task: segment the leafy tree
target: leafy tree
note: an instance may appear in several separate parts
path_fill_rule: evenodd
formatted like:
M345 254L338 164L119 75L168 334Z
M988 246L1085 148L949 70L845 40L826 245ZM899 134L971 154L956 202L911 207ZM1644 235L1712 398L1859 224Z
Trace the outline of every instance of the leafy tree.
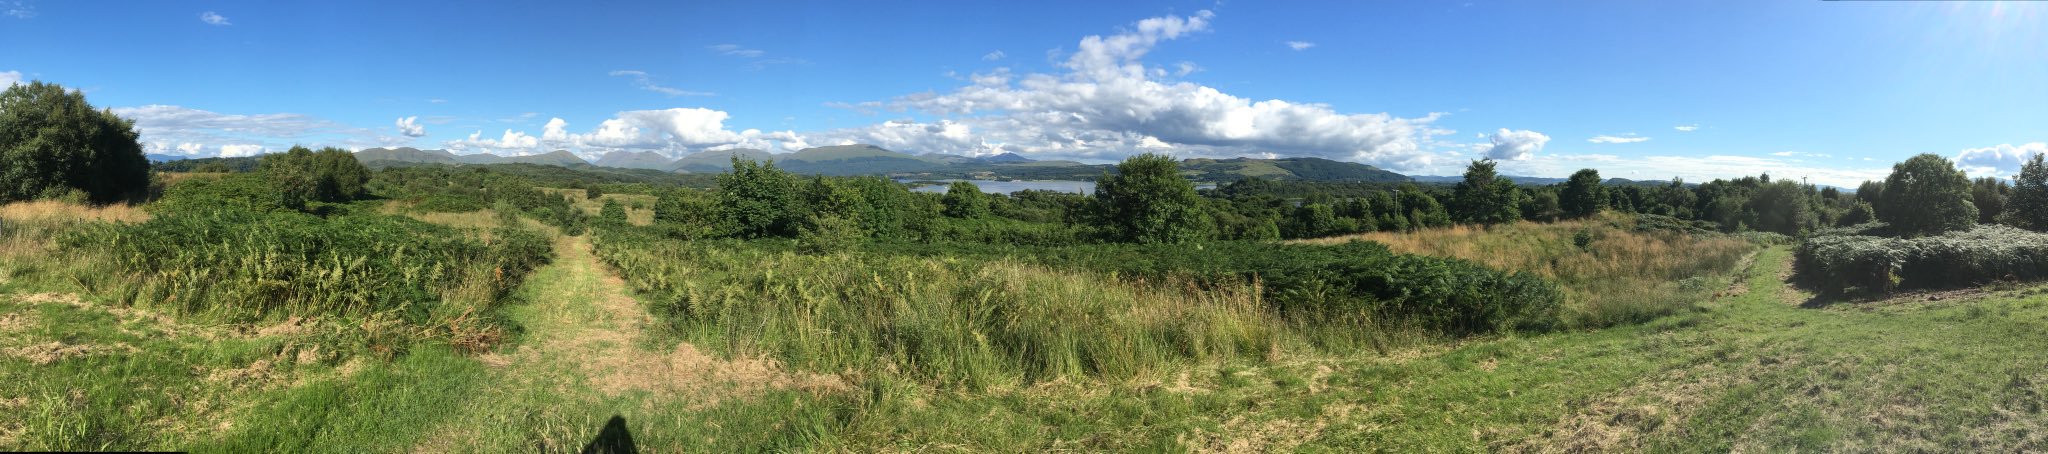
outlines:
M2020 173L2015 179L2014 185L2001 213L2003 223L2026 229L2038 231L2048 230L2048 163L2044 163L2043 155L2035 154L2023 165Z
M26 84L17 84L0 93L0 202L59 197L75 190L82 191L91 202L108 203L139 194L149 187L149 164L142 151L133 123L106 110L95 110L79 91L67 91L60 85L33 81Z
M793 175L776 167L773 162L762 163L733 157L733 170L718 177L716 206L719 216L726 224L726 229L734 235L747 238L794 236L801 225L806 208L802 206L798 191L799 179Z
M1895 165L1893 173L1885 179L1883 196L1875 206L1878 218L1907 236L1938 233L1969 228L1977 219L1977 209L1970 200L1970 180L1946 158L1933 154L1921 154Z
M295 146L285 152L263 155L257 168L280 194L286 207L299 208L310 202L338 203L358 199L365 194L365 186L372 174L347 150L329 147L316 152L302 146Z
M1331 206L1318 203L1311 203L1297 207L1292 217L1293 232L1292 236L1296 238L1309 238L1327 236L1338 232L1337 219Z
M1513 182L1495 173L1496 162L1490 159L1472 161L1462 180L1454 189L1453 215L1462 222L1486 224L1490 225L1513 222L1521 218L1519 207L1522 195Z
M617 199L605 199L599 214L599 220L610 223L619 224L624 224L628 222L627 214L622 206Z
M1604 207L1606 200L1602 195L1601 177L1595 169L1583 169L1576 172L1569 177L1559 198L1560 205L1567 216L1578 218L1586 217L1596 214Z
M1792 235L1798 235L1801 231L1813 228L1815 219L1806 194L1806 187L1790 180L1781 179L1776 182L1762 185L1748 201L1747 211L1753 214L1754 221L1750 223L1750 227L1763 231Z
M1836 225L1845 227L1859 225L1871 222L1875 220L1874 210L1868 202L1856 201L1843 215L1836 219Z
M979 189L977 185L967 181L959 181L951 184L942 199L943 213L949 217L962 218L977 218L987 216L990 212L991 198Z
M1199 198L1191 182L1179 174L1178 163L1168 156L1155 154L1141 154L1127 159L1118 165L1116 174L1105 173L1097 184L1096 197L1100 207L1096 221L1113 238L1121 241L1145 243L1177 243L1194 241L1207 237L1210 227L1199 207Z
M2011 190L2011 186L2001 179L1993 177L1985 177L1973 180L1972 191L1972 202L1979 209L1978 223L1983 224L1995 223L2003 211L2006 201Z
M1412 187L1401 191L1400 196L1401 206L1409 208L1408 225L1413 228L1441 227L1451 225L1451 219L1444 206L1427 192L1419 189Z

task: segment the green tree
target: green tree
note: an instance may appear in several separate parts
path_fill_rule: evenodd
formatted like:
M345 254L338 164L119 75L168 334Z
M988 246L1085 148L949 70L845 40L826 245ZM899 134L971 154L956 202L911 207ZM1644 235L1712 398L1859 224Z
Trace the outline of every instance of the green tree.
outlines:
M1179 243L1199 240L1207 236L1210 227L1199 206L1199 198L1191 182L1180 175L1177 163L1167 155L1141 154L1127 159L1118 165L1116 174L1105 173L1097 184L1096 201L1101 206L1095 219L1115 240L1145 243Z
M1972 202L1979 209L1978 223L1983 224L1995 223L2002 213L2012 187L2001 179L1993 177L1985 177L1973 180L1972 191Z
M1522 194L1512 181L1497 174L1495 160L1485 159L1472 161L1461 182L1455 186L1453 200L1453 215L1461 222L1488 224L1488 225L1514 222L1521 218L1520 205Z
M1291 236L1297 238L1311 238L1325 236L1338 233L1337 219L1331 206L1318 203L1303 204L1296 208L1292 217L1293 232Z
M286 207L298 209L311 202L339 203L362 198L371 172L346 150L329 147L316 152L303 146L294 146L285 152L265 155L259 161L258 170L279 193Z
M1921 154L1895 165L1893 173L1885 179L1883 195L1875 206L1878 218L1907 236L1938 233L1969 228L1977 219L1977 210L1970 200L1970 180L1946 158L1933 154Z
M618 224L624 224L628 222L627 214L623 206L619 203L617 199L605 199L599 213L599 220L604 222Z
M1790 180L1781 179L1774 183L1764 184L1748 200L1747 210L1754 214L1754 220L1749 226L1757 230L1792 235L1797 235L1803 230L1812 228L1816 222L1806 192L1807 187Z
M1602 179L1595 169L1582 169L1569 177L1559 197L1560 206L1568 217L1581 218L1596 214L1605 207L1606 198L1602 193Z
M2036 153L2022 166L2021 171L2015 179L2013 188L2003 207L2001 222L2021 228L2038 231L2048 230L2048 164L2044 164L2044 156Z
M716 199L719 218L726 223L725 228L734 235L747 238L795 236L801 226L806 210L798 193L800 181L797 177L776 167L773 162L762 163L733 157L733 170L717 178Z
M26 84L17 84L0 93L0 202L61 197L74 190L81 191L94 203L108 203L140 194L149 187L149 164L142 151L133 123L106 110L95 110L78 90L68 91L59 85L33 81Z
M991 202L989 196L981 191L977 185L967 181L959 181L951 184L942 199L943 213L950 217L969 219L983 217L989 214Z

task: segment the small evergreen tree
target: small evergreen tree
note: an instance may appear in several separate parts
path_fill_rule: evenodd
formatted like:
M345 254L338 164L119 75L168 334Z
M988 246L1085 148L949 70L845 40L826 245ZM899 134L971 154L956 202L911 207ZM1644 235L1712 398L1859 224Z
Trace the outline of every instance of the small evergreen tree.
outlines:
M1490 159L1473 161L1468 167L1463 180L1455 186L1453 200L1453 214L1461 222L1486 224L1490 225L1513 222L1521 218L1520 207L1522 194L1512 181L1498 175L1495 170L1496 162Z

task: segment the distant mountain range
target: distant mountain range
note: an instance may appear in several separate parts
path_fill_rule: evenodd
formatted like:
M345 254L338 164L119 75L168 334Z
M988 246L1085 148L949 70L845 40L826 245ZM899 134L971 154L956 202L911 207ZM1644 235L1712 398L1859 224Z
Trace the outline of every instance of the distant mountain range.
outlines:
M898 152L871 145L857 144L808 148L791 153L778 154L756 149L734 149L702 151L675 159L657 152L610 151L591 163L564 149L536 155L504 156L486 153L457 155L446 150L423 150L411 147L366 149L356 152L357 159L372 167L524 163L574 168L591 166L627 169L644 169L678 173L718 173L730 171L733 158L772 163L793 173L836 176L875 175L914 179L953 179L1092 180L1113 169L1113 165L1058 160L1041 161L1010 153L976 157L936 153L917 155ZM1180 168L1191 178L1199 181L1224 182L1250 177L1289 180L1393 183L1413 181L1424 182L1456 182L1458 177L1411 177L1363 164L1308 157L1272 159L1246 158L1215 159L1199 158L1184 160ZM1563 179L1510 177L1523 184L1552 184ZM151 155L153 162L181 159L175 156Z

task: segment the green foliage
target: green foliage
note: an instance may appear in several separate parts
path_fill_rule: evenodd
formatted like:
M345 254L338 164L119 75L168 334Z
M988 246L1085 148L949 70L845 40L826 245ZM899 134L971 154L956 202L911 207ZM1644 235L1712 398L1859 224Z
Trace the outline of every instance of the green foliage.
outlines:
M1593 169L1583 169L1571 175L1558 198L1562 209L1567 216L1577 218L1590 216L1597 213L1605 207L1607 198L1604 194L1599 173Z
M1337 225L1337 219L1331 207L1327 205L1316 203L1311 203L1295 208L1290 226L1294 229L1288 236L1292 238L1311 238L1331 235L1339 232Z
M976 218L988 215L990 211L990 198L979 187L968 181L957 181L950 185L942 200L943 211L946 216L958 218Z
M1100 208L1094 220L1116 241L1147 243L1180 243L1196 241L1208 236L1213 228L1200 210L1198 197L1191 182L1180 175L1176 161L1165 155L1143 154L1128 158L1117 166L1117 173L1103 175L1097 185L1096 196Z
M262 211L291 210L284 196L263 175L250 173L238 173L223 176L217 179L197 178L170 185L157 203L150 205L151 210L160 213L197 211L221 207L230 207L241 210Z
M1888 224L1899 233L1910 236L1932 234L1967 229L1977 222L1977 210L1970 200L1971 183L1966 175L1945 158L1934 154L1921 154L1895 165L1893 173L1886 178L1883 197L1875 204L1877 219Z
M604 222L608 222L620 224L624 224L628 222L627 215L623 206L619 203L617 199L605 199L600 210L599 219Z
M733 171L718 177L716 209L728 232L743 238L780 237L794 236L802 224L806 212L798 193L799 181L795 175L777 168L773 162L760 163L735 157L732 161Z
M1495 173L1496 163L1490 159L1473 161L1468 167L1463 180L1454 187L1453 217L1461 222L1485 224L1497 224L1513 222L1522 218L1519 206L1523 195L1513 182Z
M277 192L284 206L297 209L311 202L339 203L357 199L365 196L365 185L371 178L371 172L356 160L352 153L336 148L324 148L318 152L299 146L294 146L286 152L264 155L261 159L258 170Z
M43 198L58 198L75 190L84 192L92 202L107 203L137 196L149 188L149 164L142 151L133 123L106 110L96 110L86 101L82 92L39 81L17 84L0 91L0 203Z
M1835 225L1839 227L1846 227L1860 225L1870 223L1876 221L1873 207L1868 203L1859 200L1853 203L1850 207L1844 214L1837 218Z
M200 314L241 322L294 316L375 319L383 316L444 337L472 335L480 318L464 319L465 314L492 305L525 274L549 258L549 242L537 233L516 229L497 229L488 241L479 241L446 228L402 217L368 214L347 214L323 218L290 211L260 212L230 207L162 212L143 224L99 224L65 238L64 246L78 252L105 252L116 266L137 277L114 292L122 302L182 314Z
M387 168L378 172L366 186L367 190L383 197L414 202L416 209L438 212L467 212L496 207L502 202L539 221L563 229L564 233L574 235L580 233L586 220L583 211L574 207L569 199L537 189L535 182L525 177L498 172L497 167L468 167L423 166Z
M2015 178L2014 185L2001 213L2001 222L2020 228L2037 231L2048 231L2048 165L2041 154L2034 154L2022 167L2019 175Z
M2005 180L1993 177L1985 177L1973 180L1971 195L1972 204L1978 209L1978 223L1983 224L1996 223L2001 215L2012 188Z
M2048 277L2048 235L1998 225L1981 225L1969 230L1912 238L1885 237L1886 228L1881 223L1854 228L1829 230L1819 233L1801 243L1796 256L1797 269L1802 280L1822 290L1838 292L1853 289L1880 292L1909 288L1950 288L1978 285L2000 280L2030 280Z
M1788 235L1797 235L1816 226L1817 221L1811 212L1811 203L1807 193L1811 188L1788 180L1780 180L1776 182L1761 185L1748 200L1746 211L1753 214L1750 226L1758 230Z

